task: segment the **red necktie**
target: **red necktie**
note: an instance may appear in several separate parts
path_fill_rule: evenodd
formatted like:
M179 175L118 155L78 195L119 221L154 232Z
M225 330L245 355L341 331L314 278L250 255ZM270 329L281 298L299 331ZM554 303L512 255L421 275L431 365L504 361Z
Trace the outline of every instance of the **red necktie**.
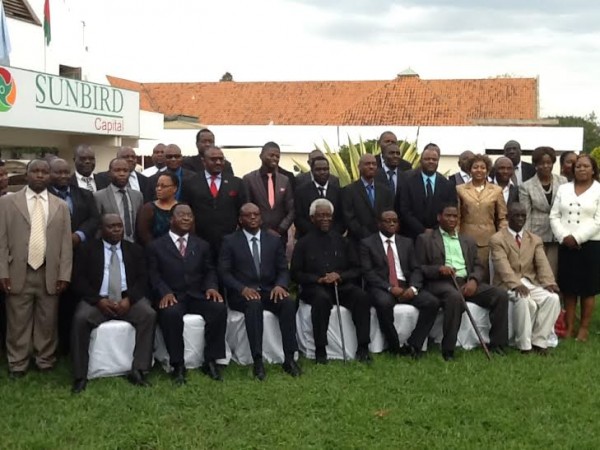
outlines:
M218 189L215 181L217 177L216 175L211 175L210 191L213 198L216 198L218 194Z
M519 234L516 234L515 238L516 240L517 245L520 249L521 245L521 238Z
M180 237L178 240L179 244L178 249L182 257L186 256L185 255L186 249L186 244L185 239L184 237Z
M389 269L389 282L392 287L398 287L398 280L395 265L395 260L393 250L391 246L392 242L389 238L386 242L387 242L387 257Z
M267 173L268 178L267 182L268 188L268 201L271 208L273 208L275 204L275 196L274 187L273 176L271 173Z

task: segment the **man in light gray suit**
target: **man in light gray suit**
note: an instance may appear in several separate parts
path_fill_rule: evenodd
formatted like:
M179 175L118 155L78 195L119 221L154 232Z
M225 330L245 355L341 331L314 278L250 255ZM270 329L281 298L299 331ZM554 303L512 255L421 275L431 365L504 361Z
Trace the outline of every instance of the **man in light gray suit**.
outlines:
M42 371L51 370L56 362L58 306L58 297L67 287L71 277L72 261L72 241L69 209L66 202L48 193L47 187L50 180L50 167L46 160L32 160L27 167L27 186L13 195L3 196L0 202L0 286L6 294L7 322L7 353L11 380L25 376L33 349L36 366Z
M130 242L135 242L136 219L137 215L143 204L143 195L138 191L134 190L127 186L129 181L130 171L128 162L124 159L120 158L114 158L109 165L109 172L110 183L107 188L102 189L94 194L97 208L101 216L105 214L118 214L122 219L124 226L124 239Z

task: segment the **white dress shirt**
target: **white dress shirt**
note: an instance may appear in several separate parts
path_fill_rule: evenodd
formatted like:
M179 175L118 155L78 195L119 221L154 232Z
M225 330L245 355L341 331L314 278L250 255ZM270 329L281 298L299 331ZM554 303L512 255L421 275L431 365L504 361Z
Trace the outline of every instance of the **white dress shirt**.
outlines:
M171 231L168 232L170 233L168 233L176 248L179 250L179 238L183 238L184 243L186 250L187 248L189 236L189 233L184 234L186 235L181 236Z
M260 259L261 253L261 232L260 230L254 235L250 233L245 230L242 230L247 240L247 243L249 247L251 255L253 255L252 246L252 240L253 238L257 238L258 251L259 255L259 261L261 261L261 257Z
M326 197L328 186L328 181L322 186L315 181L313 179L313 182L319 192L320 188L324 189L323 190L323 197Z
M33 210L35 203L35 196L39 195L42 202L42 206L44 211L46 225L48 221L48 213L49 209L48 202L48 192L46 189L37 195L33 190L26 186L26 194L27 206L30 218L32 217Z
M389 171L391 170L393 173L393 178L392 178L394 185L394 193L396 192L398 183L397 174L398 176L398 169L392 169L388 167L382 159L381 164L387 180L389 185Z
M147 168L141 172L143 176L150 177L154 175L159 172L164 172L167 168L168 167L164 166L160 169L155 166L152 166Z
M103 240L104 254L104 265L103 278L99 294L102 297L108 297L109 271L111 257L112 257L111 244ZM126 273L121 246L121 242L114 245L118 248L116 252L120 262L121 274L121 292L125 291L129 288L127 286Z
M220 190L221 183L222 179L222 174L217 174L214 180L218 191ZM205 176L209 189L212 181L212 175L208 172L205 169Z
M140 191L140 187L136 171L135 170L131 172L130 172L128 184L131 189L138 191Z
M517 185L523 184L522 183L522 162L518 162L520 163L514 167L514 174L517 181Z
M406 281L406 279L403 273L400 263L396 245L395 240L395 236L388 237L380 232L379 235L383 245L384 251L384 255L385 253L387 257L388 242L386 241L391 240L392 252L393 250L395 267L397 279L401 280Z
M88 190L88 183L84 180L84 176L75 171L75 177L77 181L78 187ZM96 192L97 188L94 176L92 173L88 178L90 178L90 183L93 187L93 191L91 192Z

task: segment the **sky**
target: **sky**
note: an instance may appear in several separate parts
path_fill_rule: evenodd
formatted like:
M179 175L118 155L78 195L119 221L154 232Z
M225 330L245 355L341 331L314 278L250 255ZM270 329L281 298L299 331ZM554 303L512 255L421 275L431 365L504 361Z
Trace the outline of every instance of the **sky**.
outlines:
M218 81L225 72L230 72L236 81L347 80L389 80L410 66L423 79L485 78L503 75L518 77L540 77L540 116L600 114L600 2L587 0L310 0L162 0L67 0L85 21L85 43L96 66L107 74L143 82L199 81Z

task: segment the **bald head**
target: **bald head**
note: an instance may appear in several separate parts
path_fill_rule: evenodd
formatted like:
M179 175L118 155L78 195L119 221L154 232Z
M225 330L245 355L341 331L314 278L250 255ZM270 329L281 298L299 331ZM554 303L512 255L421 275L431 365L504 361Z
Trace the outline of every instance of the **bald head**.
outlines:
M497 184L504 187L509 183L514 173L514 168L513 163L508 157L502 156L497 159L494 164L495 179Z
M474 156L474 154L471 150L468 150L464 151L459 155L458 164L460 168L463 172L468 173L467 166L468 161Z

